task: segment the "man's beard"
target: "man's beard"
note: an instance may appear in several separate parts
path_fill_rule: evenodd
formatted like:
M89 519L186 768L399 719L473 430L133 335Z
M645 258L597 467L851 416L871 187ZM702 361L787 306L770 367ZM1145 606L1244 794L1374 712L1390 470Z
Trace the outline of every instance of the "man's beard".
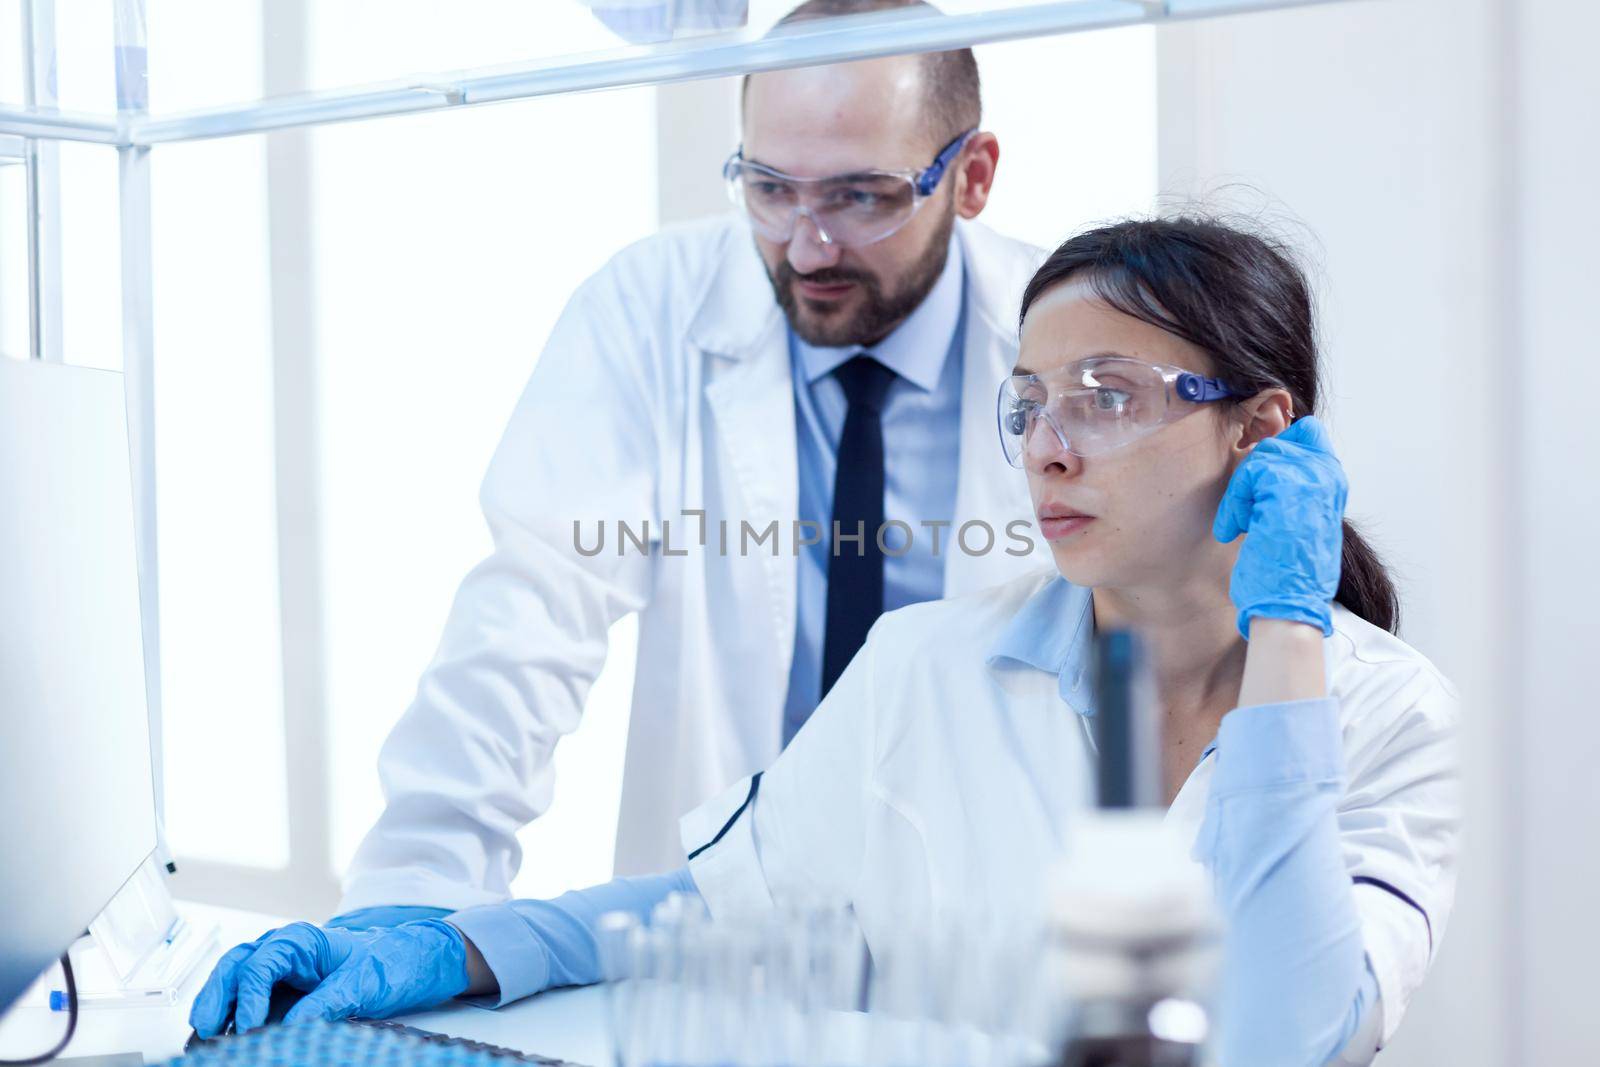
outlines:
M879 279L871 274L844 268L827 269L799 276L785 257L768 273L778 302L791 328L804 342L819 347L871 347L884 339L919 307L938 280L947 261L955 213L948 209L938 229L897 290L886 294ZM861 299L853 313L837 321L822 321L807 315L795 288L797 279L818 284L854 283Z

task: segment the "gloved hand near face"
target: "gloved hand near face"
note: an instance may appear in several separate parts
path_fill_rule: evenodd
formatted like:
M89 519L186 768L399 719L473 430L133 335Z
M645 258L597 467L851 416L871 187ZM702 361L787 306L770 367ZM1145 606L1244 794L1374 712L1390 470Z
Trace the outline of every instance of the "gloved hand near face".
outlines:
M1247 534L1231 577L1230 597L1237 609L1239 630L1248 640L1251 617L1278 618L1317 626L1326 637L1332 633L1331 609L1340 578L1347 482L1326 429L1315 416L1304 416L1278 435L1260 442L1232 476L1214 523L1214 537L1225 544Z
M308 992L286 1015L284 1023L352 1017L385 1018L434 1006L468 990L466 939L453 926L436 918L385 928L353 931L296 922L229 951L218 963L191 1007L190 1022L200 1037L207 1040L222 1031L231 1012L238 1033L264 1025L273 987L280 982Z

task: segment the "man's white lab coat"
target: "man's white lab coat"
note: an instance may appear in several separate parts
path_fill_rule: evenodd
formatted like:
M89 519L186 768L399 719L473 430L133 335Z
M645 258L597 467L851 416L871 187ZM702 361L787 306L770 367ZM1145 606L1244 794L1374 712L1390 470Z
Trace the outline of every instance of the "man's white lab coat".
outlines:
M381 750L379 770L387 805L349 869L341 911L386 903L463 908L505 899L522 857L515 833L549 807L555 783L550 759L558 739L577 728L588 692L606 657L608 626L628 612L640 612L639 647L616 852L618 875L669 869L683 864L677 818L778 756L796 616L797 445L787 327L743 219L725 218L671 230L627 248L576 292L555 328L490 466L480 495L495 550L465 578L417 695ZM1007 526L1033 519L1024 478L1005 464L997 438L995 393L1016 359L1018 298L1042 256L1038 250L963 221L955 229L965 262L965 345L955 514L942 534L946 596L987 587L1047 562L1047 546L1029 524L1035 553L1021 556ZM649 522L649 551L618 535L621 520L636 534ZM967 522L985 522L995 541L986 553L984 527L971 527L965 552L955 537ZM776 520L776 541L750 542Z

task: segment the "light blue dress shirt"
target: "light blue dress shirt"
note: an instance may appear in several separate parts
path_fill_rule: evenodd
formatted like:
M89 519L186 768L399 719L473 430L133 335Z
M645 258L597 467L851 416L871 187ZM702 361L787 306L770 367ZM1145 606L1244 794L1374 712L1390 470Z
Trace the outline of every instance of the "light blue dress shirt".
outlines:
M885 470L884 522L903 521L912 532L909 553L884 556L884 611L934 599L943 595L943 567L951 532L924 527L922 522L948 522L954 513L958 462L964 326L964 267L958 241L952 237L944 269L922 304L884 341L870 349L860 347L818 348L790 333L798 454L798 517L822 532L822 542L806 547L797 561L797 607L794 651L784 712L783 741L787 744L819 704L837 449L848 407L843 388L831 372L864 350L895 373L882 413ZM892 528L884 539L893 552L905 547L899 531ZM939 537L939 556L934 555L935 534Z
M1219 987L1222 1025L1218 1059L1231 1067L1323 1065L1346 1047L1380 997L1376 978L1366 960L1353 889L1340 844L1336 809L1344 793L1344 762L1337 700L1330 698L1236 708L1224 717L1218 734L1199 758L1217 760L1193 856L1212 872L1217 899L1229 928ZM1047 584L1024 604L992 649L989 660L1006 659L1057 675L1061 698L1093 724L1095 709L1090 674L1094 632L1092 592L1059 578Z
M598 937L599 920L605 913L622 911L648 922L654 907L674 892L697 893L687 867L667 874L619 878L603 885L569 892L549 901L514 900L505 904L474 907L449 916L449 922L463 933L479 951L496 980L499 990L484 1000L497 1007L550 988L594 984L604 980Z

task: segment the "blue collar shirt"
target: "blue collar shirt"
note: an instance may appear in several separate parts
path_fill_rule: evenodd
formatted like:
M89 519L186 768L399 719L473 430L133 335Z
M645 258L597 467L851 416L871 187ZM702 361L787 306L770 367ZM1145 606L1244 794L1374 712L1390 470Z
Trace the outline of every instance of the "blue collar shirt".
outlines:
M923 522L948 522L954 513L958 463L964 324L964 266L958 241L951 239L944 269L922 304L881 343L869 349L856 346L825 348L810 345L789 331L797 432L799 519L821 532L821 541L802 550L797 563L797 607L794 651L784 712L783 741L787 745L819 703L837 447L848 407L843 391L832 371L864 350L896 374L881 414L885 451L885 522L903 521L911 531L910 551L884 559L884 611L942 597L944 585L943 566L951 531L922 526ZM897 529L884 535L892 549L904 547L904 536ZM941 538L935 555L934 536Z

